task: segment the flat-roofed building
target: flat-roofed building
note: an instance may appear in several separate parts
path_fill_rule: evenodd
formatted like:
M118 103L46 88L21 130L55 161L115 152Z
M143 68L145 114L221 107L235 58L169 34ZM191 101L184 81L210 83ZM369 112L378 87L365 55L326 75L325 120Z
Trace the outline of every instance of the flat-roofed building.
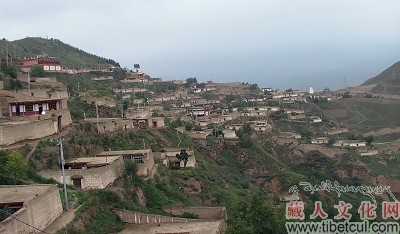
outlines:
M43 230L62 214L63 210L59 192L58 185L42 184L35 184L33 185L4 185L0 186L0 209L7 207L10 215L7 218L0 222L0 233L3 234L26 233L38 233L38 229Z
M65 165L65 179L67 184L72 185L78 188L84 189L91 188L104 188L108 186L123 175L125 167L121 156L103 156L101 155L96 157L88 157L78 158L68 161ZM55 180L60 183L64 182L61 170L48 170L39 172L40 175L46 178L51 178Z
M149 177L154 169L154 160L153 153L151 149L145 149L143 150L133 150L111 151L106 151L96 154L99 156L116 156L121 157L125 160L132 160L136 162L137 164L137 170L136 174L139 176L145 177Z
M178 148L164 148L163 147L162 152L154 152L154 156L159 159L163 161L164 165L168 167L182 168L186 167L187 168L192 168L196 166L196 161L194 153L194 150L190 149ZM188 159L185 166L183 160L179 160L175 155L180 154L183 149L185 150L188 155Z

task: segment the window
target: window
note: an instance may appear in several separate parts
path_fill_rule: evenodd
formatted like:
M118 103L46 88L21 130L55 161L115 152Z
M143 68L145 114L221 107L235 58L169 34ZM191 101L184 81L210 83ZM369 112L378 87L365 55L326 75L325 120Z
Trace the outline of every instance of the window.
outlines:
M25 105L25 112L32 111L33 111L33 105Z
M138 163L144 163L145 159L144 154L136 154L132 155L124 155L123 157L124 159L128 159L133 160Z
M144 155L142 154L140 155L133 155L133 158L135 162L140 163L144 163Z
M55 103L49 103L49 110L56 110L57 108L57 104Z

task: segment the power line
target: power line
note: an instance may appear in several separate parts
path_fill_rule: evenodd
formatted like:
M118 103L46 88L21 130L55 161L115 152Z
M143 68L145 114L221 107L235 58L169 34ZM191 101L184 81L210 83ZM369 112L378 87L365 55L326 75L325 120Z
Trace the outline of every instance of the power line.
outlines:
M37 230L43 233L49 234L51 234L34 226L28 223L17 218L12 215L13 214L2 209L0 209L0 211L1 211L13 219L17 220L17 221L22 223L35 229L36 230Z

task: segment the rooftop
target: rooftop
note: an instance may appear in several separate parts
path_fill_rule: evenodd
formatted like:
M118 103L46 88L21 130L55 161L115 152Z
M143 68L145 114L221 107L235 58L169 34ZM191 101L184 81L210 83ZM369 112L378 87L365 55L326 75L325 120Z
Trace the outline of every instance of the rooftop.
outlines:
M31 200L37 196L38 196L47 191L47 190L55 185L42 184L39 184L35 185L1 185L0 188L0 203L24 202Z
M118 159L121 156L109 156L103 155L105 156L95 157L89 157L77 158L70 161L66 164L85 164L88 166L97 166L106 165Z
M114 151L106 151L96 154L99 156L103 156L102 158L106 158L104 156L113 156L120 155L135 154L139 154L150 153L153 151L150 149L144 149L142 150L132 150Z

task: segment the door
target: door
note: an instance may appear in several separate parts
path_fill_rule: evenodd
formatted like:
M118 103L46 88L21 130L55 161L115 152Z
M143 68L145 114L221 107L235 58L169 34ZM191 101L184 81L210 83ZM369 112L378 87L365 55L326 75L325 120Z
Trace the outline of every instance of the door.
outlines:
M20 107L18 104L16 107L16 116L20 116Z
M73 181L73 184L74 186L81 189L82 187L82 178L75 178L71 180Z
M39 106L39 115L41 115L43 111L43 106L41 103Z
M62 124L61 119L62 121L62 116L58 116L58 122L57 120L58 126L58 130L59 132L62 131Z

